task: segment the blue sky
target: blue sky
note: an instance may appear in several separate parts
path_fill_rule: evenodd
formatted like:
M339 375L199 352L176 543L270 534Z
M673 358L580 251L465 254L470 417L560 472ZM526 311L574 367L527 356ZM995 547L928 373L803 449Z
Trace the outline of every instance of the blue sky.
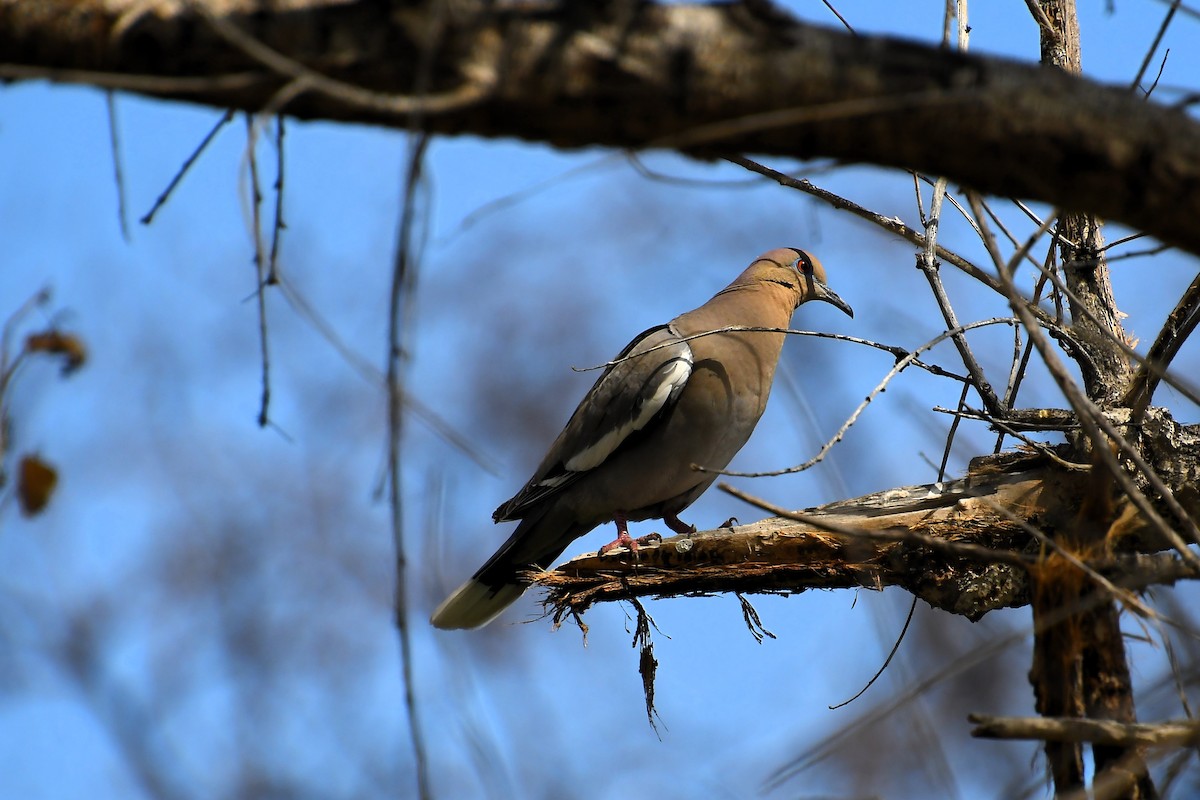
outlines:
M6 314L45 286L54 296L23 331L55 322L85 339L90 362L68 380L51 364L31 364L12 392L13 453L36 452L60 469L60 490L43 516L22 519L11 499L0 508L0 797L229 796L257 785L315 798L393 794L412 785L391 604L391 549L387 508L375 495L384 457L385 394L360 362L381 370L405 139L391 130L289 122L282 268L290 286L360 361L351 364L281 291L269 294L274 429L256 427L260 382L243 119L225 127L150 227L136 223L222 112L122 95L116 98L132 239L120 237L104 94L89 89L22 83L0 88L0 311ZM936 311L909 247L781 187L747 183L739 169L652 152L643 161L656 172L711 184L685 187L644 177L622 155L465 138L435 140L429 152L428 241L421 267L408 383L416 396L472 442L495 469L484 470L413 418L407 428L404 477L418 698L439 796L745 797L792 755L928 674L1027 624L1025 611L996 613L977 625L919 607L914 630L890 672L856 705L829 711L871 677L902 623L909 596L894 591L817 593L753 601L777 639L758 644L745 632L737 600L728 597L654 602L662 741L647 726L626 607L600 607L588 612L589 636L527 620L538 608L531 596L480 634L436 633L423 624L430 610L508 535L489 516L525 479L593 376L569 371L606 360L638 332L705 301L762 250L799 244L822 257L834 288L857 310L853 322L827 306L802 308L794 326L843 332L912 347L940 333ZM967 740L966 712L1030 713L1027 639L972 670L956 672L890 718L874 768L833 760L782 792L1005 797L1004 786L1040 786L1034 747ZM911 371L890 388L817 471L738 485L784 505L806 506L933 478L948 421L928 408L957 402L956 386ZM887 355L800 337L788 343L771 407L733 468L774 469L806 460L890 367ZM1082 6L1085 72L1104 81L1130 80L1166 8L1158 3ZM1143 348L1196 270L1194 259L1170 253L1113 267L1117 298ZM910 178L859 166L810 173L805 165L772 163L917 227ZM1034 59L1037 31L1019 2L972 7L972 50ZM934 39L943 4L865 4L841 10L858 29ZM1181 17L1169 33L1164 86L1186 86L1197 73L1196 21ZM1134 642L1145 718L1181 715L1160 693L1161 652ZM1003 304L947 269L947 286L964 320L1003 314ZM684 515L702 528L757 513L714 489ZM927 726L944 731L946 770L910 759L901 740L919 740ZM994 437L966 425L950 466L958 474ZM1009 334L979 334L986 365L1005 371ZM984 262L966 227L948 215L942 241ZM1025 402L1062 405L1044 381L1033 381ZM271 147L259 146L265 188L275 174ZM599 530L567 551L580 553L612 538ZM811 3L796 13L828 25L824 7ZM1182 421L1195 421L1196 410L1165 395ZM1194 346L1180 356L1180 370L1197 368ZM957 366L946 345L937 360Z

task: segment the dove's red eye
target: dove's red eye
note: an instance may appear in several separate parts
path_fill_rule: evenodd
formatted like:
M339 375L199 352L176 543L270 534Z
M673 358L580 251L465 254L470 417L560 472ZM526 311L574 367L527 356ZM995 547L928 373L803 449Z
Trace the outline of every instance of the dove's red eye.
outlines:
M809 257L805 253L800 253L793 265L801 275L811 275L813 271L813 266Z

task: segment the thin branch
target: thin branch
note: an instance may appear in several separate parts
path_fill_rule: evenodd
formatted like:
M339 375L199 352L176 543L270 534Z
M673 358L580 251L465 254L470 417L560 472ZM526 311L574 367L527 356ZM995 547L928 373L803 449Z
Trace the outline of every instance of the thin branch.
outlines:
M1112 249L1147 236L1144 232L1138 232L1114 240L1101 247L1098 252L1105 253Z
M1106 259L1110 265L1116 261L1147 257L1157 255L1168 250L1172 249L1170 245L1160 244L1146 249L1113 255Z
M1013 326L1013 351L1009 374L1006 383L1006 387L1002 402L1004 408L1011 408L1015 402L1019 387L1025 375L1032 346L1023 347L1020 332L1020 326ZM1004 437L1004 432L999 432L992 452L999 453L1003 447ZM962 403L959 404L961 410Z
M1080 390L1040 330L1026 302L1013 283L1006 263L1000 255L989 229L984 224L985 243L996 265L1011 307L1018 316L1051 375L1076 413L1084 432L1093 444L1093 451L1125 493L1153 528L1176 548L1184 559L1194 566L1200 567L1200 559L1164 520L1122 467L1105 438L1105 433L1116 444L1122 454L1134 461L1138 468L1155 489L1183 525L1192 541L1200 542L1200 534L1194 523L1133 447L1129 445L1105 416ZM977 199L971 194L972 206L976 205Z
M933 687L944 683L950 677L963 674L968 670L995 658L1010 647L1026 642L1030 632L1026 626L964 653L941 668L922 674L919 680L904 690L895 693L891 699L832 734L824 737L816 744L776 769L764 782L764 790L777 788L809 768L831 756L840 747L864 730L872 729L901 708ZM1107 599L1089 596L1050 613L1033 628L1041 628L1060 623L1071 615L1084 611Z
M1155 363L1157 340L1147 355L1143 356L1097 318L1095 314L1052 269L1045 265L1035 264L1044 278L1052 283L1057 293L1067 297L1082 316L1092 322L1097 333L1116 346L1125 356L1139 363L1139 371L1130 382L1130 388L1121 403L1137 409L1134 399L1139 391L1139 376L1143 370L1148 370L1155 375L1155 386L1159 380L1166 382L1193 403L1200 405L1200 391L1181 378L1169 373L1167 365L1200 321L1200 277L1194 280L1168 319L1159 335L1160 341L1165 334L1171 339L1173 344L1163 344L1165 356L1167 347L1173 347L1164 365ZM1183 319L1183 327L1174 327L1174 320ZM1008 268L1012 271L1012 262L1016 260L1015 255ZM1085 356L1082 351L1076 356Z
M188 157L146 214L139 221L144 225L150 225L155 215L166 202L184 176L215 137L222 127L232 120L235 112L231 109L225 112L192 153Z
M718 489L778 517L792 520L839 536L867 541L908 544L927 548L943 555L961 558L987 564L1000 563L1027 569L1036 564L1035 560L1020 553L927 535L911 529L887 530L863 530L855 526L843 524L823 516L787 509L745 492L727 483L720 483Z
M411 355L404 345L413 339L419 249L416 243L417 195L423 179L426 153L431 137L425 126L427 106L417 103L408 114L409 145L404 174L404 191L398 227L389 297L387 353L388 423L387 472L395 572L394 621L398 638L409 738L415 765L417 793L420 800L432 800L433 792L417 696L412 635L409 617L407 559L405 543L402 454L406 366ZM426 24L415 83L416 94L419 99L426 96L430 83L434 53L443 44L447 7L438 4Z
M1058 455L1053 448L1044 443L1023 435L1016 427L1008 424L1005 420L960 404L958 408L953 410L939 406L933 406L932 411L939 413L951 414L955 419L971 419L986 422L1003 435L1008 435L1018 439L1027 446L1038 451L1063 468L1072 471L1086 471L1091 469L1091 465L1087 464L1071 462Z
M1164 52L1164 54L1155 77L1150 86L1145 91L1145 96L1148 98L1158 86L1166 65L1170 52L1170 48L1167 48Z
M117 107L114 93L110 88L105 93L109 130L110 150L113 164L114 178L117 194L117 202L118 220L122 238L127 244L130 240L130 235L128 221L127 200L121 154L119 127L117 116Z
M416 697L411 634L408 618L406 556L404 539L402 470L401 453L403 434L404 365L407 360L404 344L409 327L411 306L415 281L415 268L412 241L416 210L415 194L419 182L429 135L417 134L412 138L406 171L405 188L390 292L387 371L389 432L387 454L387 467L396 577L394 605L396 626L400 642L402 673L411 744L415 761L419 797L428 800L433 797L429 782L429 774Z
M261 389L260 408L257 421L260 427L266 427L269 423L270 383L270 364L265 292L265 257L263 245L261 211L262 199L257 164L256 142L252 116L246 115L246 121L248 138L247 157L249 166L252 218L252 233L254 241L254 263L256 280L255 295L258 315L261 368Z
M925 247L926 238L922 233L906 225L897 217L885 217L836 194L816 186L806 179L797 179L742 156L728 156L727 160L770 179L788 188L793 188L820 199L835 209L847 211L919 247ZM938 244L935 251L938 259L950 264L994 291L1002 293L996 280L965 258ZM1045 314L1039 308L1038 313Z
M1168 316L1165 323L1131 381L1130 386L1122 402L1133 409L1135 418L1140 418L1149 406L1159 381L1164 379L1175 386L1167 372L1170 364L1200 322L1200 274L1193 281Z
M891 663L907 633L914 615L918 598L914 595L901 630L883 663L877 671L858 692L846 700L826 707L830 710L836 710L846 706L858 699L881 677Z
M845 18L833 5L829 0L822 0L823 5L831 12L846 29L850 34L857 35L856 31L854 29Z
M956 198L953 193L947 191L945 195L945 200L949 201L953 207L957 210L962 218L970 227L978 232L977 225L970 213ZM913 173L915 179L932 187L937 183L921 173ZM918 202L919 207L921 202Z
M1181 0L1173 0L1157 32L1153 41L1147 51L1137 73L1131 82L1130 88L1134 90L1138 89L1165 34L1181 4ZM1154 86L1149 90L1145 91L1145 96L1149 96ZM1156 78L1153 84L1157 85L1158 79Z
M1200 742L1200 725L1193 721L1173 721L1158 723L1124 723L1098 719L1039 717L1003 717L980 714L970 714L967 719L976 726L970 734L978 738L1015 739L1072 742L1085 742L1116 747L1131 747L1149 745L1161 745L1192 746Z
M937 481L940 482L944 480L948 463L961 418L961 414L955 414L952 419L950 427L948 431L941 461L938 467L937 476ZM970 385L964 384L957 406L958 410L961 411L966 408L965 404Z
M704 472L743 477L763 477L790 474L807 470L821 462L832 448L840 441L874 399L885 390L892 379L914 362L919 355L958 333L996 324L1013 324L1012 318L990 318L946 331L923 344L896 362L884 377L856 408L837 431L818 451L815 455L803 463L779 470L756 472L746 472L714 469L701 465L693 465L693 469Z
M1011 201L1033 222L1039 227L1043 226L1044 222L1023 200L1013 198ZM1079 245L1066 237L1056 229L1055 235L1059 241L1065 242L1072 247L1078 249ZM1053 214L1047 218L1054 220Z
M938 262L931 256L936 247L937 214L940 214L941 200L935 187L934 201L931 205L930 223L926 250L917 256L917 267L926 277L941 312L948 330L956 330L960 328L957 317L940 278ZM986 408L993 413L1002 414L1003 410L993 388L987 380L982 368L976 359L964 334L960 332L951 337L971 378L971 384L977 391Z
M275 201L272 239L269 258L269 266L265 281L265 285L275 285L279 283L278 263L280 248L281 233L286 227L283 215L283 200L285 175L284 154L285 116L276 115L276 135L275 142L277 175L274 185Z
M902 347L844 334L839 334L822 331L810 331L760 326L742 326L732 325L677 338L636 353L587 367L570 367L575 372L586 372L606 369L632 359L639 358L661 349L674 346L679 342L686 342L709 336L732 332L754 332L777 333L827 339L861 345L884 351L892 355L897 361L912 357L914 353ZM968 378L949 371L937 365L926 363L913 357L909 365L923 369L939 377L947 377L959 381L969 383ZM1009 320L999 319L966 327L967 331L982 324L993 324Z

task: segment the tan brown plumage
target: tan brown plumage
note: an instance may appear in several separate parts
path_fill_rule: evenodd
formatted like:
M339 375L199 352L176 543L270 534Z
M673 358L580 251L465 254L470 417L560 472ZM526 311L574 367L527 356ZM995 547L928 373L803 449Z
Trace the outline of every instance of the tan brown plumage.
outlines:
M624 521L662 518L675 530L685 529L677 517L709 487L717 475L692 469L693 464L722 470L747 441L764 410L785 337L784 333L740 331L690 337L731 326L787 328L794 310L809 300L826 301L853 317L852 308L826 286L824 268L813 256L792 247L766 252L707 303L635 338L588 392L526 485L494 513L495 522L521 521L502 547L434 612L431 622L439 628L474 628L488 623L522 594L526 586L517 576L521 570L548 567L572 541L605 522L617 520L620 545L629 541Z

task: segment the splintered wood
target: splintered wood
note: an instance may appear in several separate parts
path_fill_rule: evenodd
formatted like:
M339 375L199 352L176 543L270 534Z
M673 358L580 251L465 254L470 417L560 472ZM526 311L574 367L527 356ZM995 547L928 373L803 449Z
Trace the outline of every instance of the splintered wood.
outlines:
M581 612L594 603L646 596L665 597L737 592L790 594L815 589L904 587L933 605L976 620L994 608L1021 605L1028 601L1024 559L1032 561L1037 547L1013 516L1045 526L1073 505L1071 478L1042 456L1023 453L978 461L967 478L946 483L895 489L807 510L792 518L776 517L748 525L665 538L658 546L642 546L635 555L624 549L602 556L586 553L554 570L530 576L533 582L550 590L546 602L557 618Z
M1091 481L1092 467L1071 459L1070 447L1060 446L976 458L964 478L943 483L898 488L798 512L770 509L779 515L756 523L666 538L658 546L643 546L635 556L622 548L603 557L593 553L579 556L556 569L527 575L531 582L548 590L545 602L556 620L581 613L594 603L642 597L671 597L729 592L791 594L815 589L902 587L933 606L975 620L996 608L1020 606L1029 603L1029 569L1045 565L1046 541L1074 524ZM1197 575L1192 562L1180 563L1180 552L1118 492L1104 521L1108 555L1075 554L1120 585L1134 589ZM1139 446L1185 513L1200 517L1200 471L1194 455L1200 447L1200 426L1181 425L1159 410L1150 411L1138 429ZM1175 550L1157 557L1143 554Z

